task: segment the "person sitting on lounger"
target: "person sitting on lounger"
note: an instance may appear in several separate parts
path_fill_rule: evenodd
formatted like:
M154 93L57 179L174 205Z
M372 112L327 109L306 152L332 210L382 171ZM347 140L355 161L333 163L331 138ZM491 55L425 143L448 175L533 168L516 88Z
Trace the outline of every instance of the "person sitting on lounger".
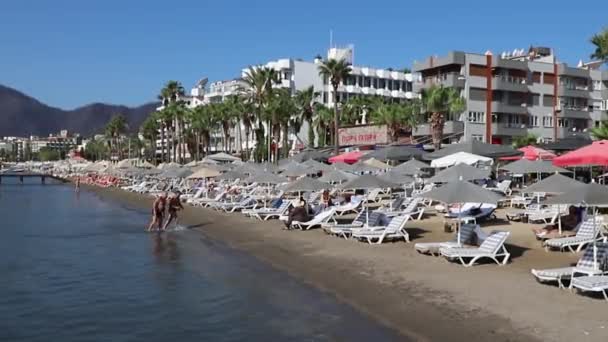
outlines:
M574 229L578 225L579 221L579 217L577 208L571 205L568 209L568 215L561 218L561 222L562 230L570 231ZM532 229L537 238L544 238L553 231L558 229L558 223L554 224L548 225L541 228L534 228Z
M307 222L309 219L308 211L307 210L306 201L301 197L299 201L294 208L290 209L288 216L288 220L285 222L287 229L291 229L291 225L293 221L303 222Z

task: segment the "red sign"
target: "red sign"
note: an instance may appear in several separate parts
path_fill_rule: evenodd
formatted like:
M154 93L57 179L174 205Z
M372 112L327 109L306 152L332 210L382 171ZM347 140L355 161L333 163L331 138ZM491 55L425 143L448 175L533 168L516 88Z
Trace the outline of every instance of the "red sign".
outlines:
M388 135L388 131L386 125L367 125L363 126L358 126L339 129L339 145L365 145L386 144L389 142Z

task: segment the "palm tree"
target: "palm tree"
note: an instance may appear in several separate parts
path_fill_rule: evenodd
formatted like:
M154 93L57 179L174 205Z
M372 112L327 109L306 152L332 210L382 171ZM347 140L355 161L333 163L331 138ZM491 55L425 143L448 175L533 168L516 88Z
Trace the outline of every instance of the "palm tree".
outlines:
M371 113L371 119L373 123L378 124L386 125L388 130L389 135L391 138L392 142L396 142L398 138L398 134L401 129L411 130L417 123L417 117L414 113L414 109L412 104L403 104L395 103L393 104L383 104L378 109Z
M606 122L602 122L600 126L591 128L590 132L592 137L595 139L600 140L607 140L608 138L608 125Z
M185 89L179 81L169 80L161 90L158 97L162 102L163 106L166 107L179 102L179 99L185 95ZM180 142L182 133L181 130L181 123L179 120L182 115L178 110L170 111L173 116L170 126L172 133L172 144L171 148L173 153L172 158L173 161L177 161L181 159L181 154L179 157L175 154L178 152L177 147L181 145ZM181 151L181 147L179 147L180 153Z
M180 97L184 96L185 90L181 83L178 81L171 80L166 82L165 86L162 88L158 97L162 102L163 106L167 106L169 103L173 103L177 102Z
M301 125L294 114L297 112L297 107L294 99L291 95L289 89L282 88L275 90L273 95L270 99L268 106L268 112L272 126L272 134L276 142L277 147L280 140L281 134L283 138L283 155L286 156L288 151L288 141L290 125L295 117L295 125L299 128ZM275 151L274 160L278 162L278 147Z
M108 138L110 143L110 147L113 153L117 153L117 157L122 160L122 152L120 146L120 137L126 130L128 126L125 118L122 114L118 114L113 116L106 126L105 133Z
M429 115L429 122L433 144L436 150L440 149L443 138L443 131L446 115L453 113L458 113L463 111L466 106L466 100L460 96L459 91L453 88L434 85L422 92L421 100L422 112Z
M538 141L538 137L532 133L528 133L527 135L515 137L514 138L512 142L512 146L515 148L519 148L531 145L536 145Z
M319 93L314 91L314 87L311 86L305 89L297 91L295 95L295 101L299 117L297 122L301 125L304 121L308 123L308 141L310 146L314 145L315 136L314 131L313 123L314 111L314 107L316 103L315 99L319 96Z
M148 157L153 160L155 160L155 145L158 132L160 124L157 113L151 113L142 124L140 128L140 131L144 139L148 141L151 152Z
M595 51L591 54L591 58L601 60L608 63L608 28L604 28L600 33L593 35L590 41L595 47Z
M316 114L313 123L314 127L316 128L318 140L318 147L322 147L326 146L328 132L328 128L335 114L328 108L322 104L318 104L315 109Z
M191 129L195 132L197 143L197 160L200 160L199 156L201 155L199 153L201 142L205 148L205 152L208 156L211 142L211 133L217 126L217 121L213 111L209 105L204 106L196 106L190 113Z
M333 91L333 95L332 95L334 106L334 135L335 153L338 154L339 150L339 140L338 136L339 126L338 101L338 88L340 84L349 77L351 70L351 66L346 60L342 59L338 60L334 59L329 59L322 62L318 65L319 73L324 79L328 80L332 87Z

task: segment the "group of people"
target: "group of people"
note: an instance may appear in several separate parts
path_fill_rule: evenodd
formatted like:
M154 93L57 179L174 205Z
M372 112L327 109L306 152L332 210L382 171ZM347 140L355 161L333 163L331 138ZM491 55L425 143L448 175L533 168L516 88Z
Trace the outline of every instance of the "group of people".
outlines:
M176 225L178 217L177 212L184 209L181 203L180 192L177 191L168 196L164 191L153 203L152 214L152 220L148 227L147 231L162 231L166 230L170 223L174 221ZM169 215L165 222L165 211Z

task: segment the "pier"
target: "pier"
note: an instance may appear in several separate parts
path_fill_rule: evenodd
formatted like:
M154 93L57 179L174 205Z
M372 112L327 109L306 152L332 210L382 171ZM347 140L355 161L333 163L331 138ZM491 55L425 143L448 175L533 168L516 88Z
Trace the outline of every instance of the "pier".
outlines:
M50 174L37 173L31 172L4 172L0 174L0 183L1 185L4 178L19 178L20 183L23 183L25 178L39 178L42 184L46 184L46 179L53 179L64 183L68 181L64 179Z

